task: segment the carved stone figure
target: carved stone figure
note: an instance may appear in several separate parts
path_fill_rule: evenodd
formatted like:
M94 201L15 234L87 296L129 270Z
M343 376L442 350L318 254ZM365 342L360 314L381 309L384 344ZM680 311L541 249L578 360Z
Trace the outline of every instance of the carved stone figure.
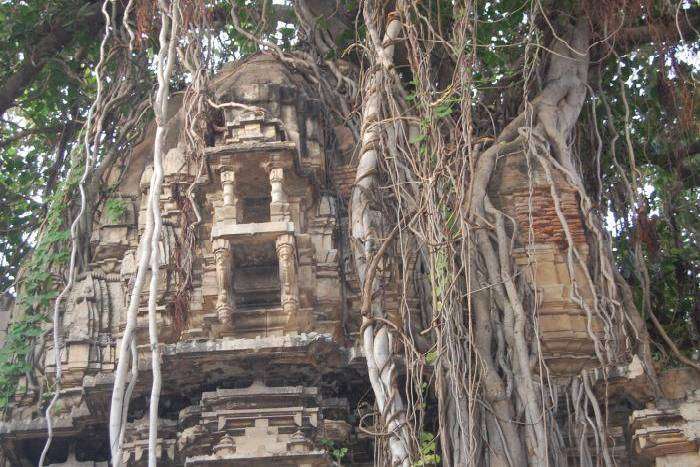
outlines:
M276 242L276 247L279 264L279 276L281 291L281 303L283 310L288 316L292 317L297 310L299 302L298 293L298 279L296 253L294 237L288 234L279 236Z
M218 239L213 242L218 288L218 295L216 305L216 312L221 322L229 326L232 322L233 309L230 294L231 283L232 255L230 244L227 240Z

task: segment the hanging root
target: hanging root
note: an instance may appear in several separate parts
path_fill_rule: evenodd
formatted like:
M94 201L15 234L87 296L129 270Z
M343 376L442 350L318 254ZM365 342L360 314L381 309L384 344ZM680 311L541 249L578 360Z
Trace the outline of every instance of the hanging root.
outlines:
M377 410L373 431L360 427L378 438L376 462L402 466L442 463L446 465L568 465L568 446L576 448L580 465L614 464L607 427L607 407L596 398L594 375L606 383L607 370L638 352L653 381L650 340L629 288L613 264L609 241L576 163L575 126L588 91L589 52L593 44L587 16L550 18L539 0L530 3L526 24L519 26L524 54L513 73L483 87L476 77L485 75L477 30L487 23L470 0L434 2L364 0L361 5L366 40L352 49L362 56L343 65L331 58L335 45L304 1L293 2L304 46L288 52L267 39L266 1L258 29L251 33L239 22L236 1L231 6L232 27L244 38L298 71L330 110L348 125L359 141L358 164L350 205L351 239L356 269L361 283L362 343ZM156 4L161 16L155 109L157 126L145 228L137 249L138 267L130 292L124 335L120 345L110 413L110 446L113 464L120 464L129 404L138 376L137 344L134 334L141 293L149 270L148 318L153 377L149 417L149 465L155 465L161 378L156 313L162 223L159 202L163 173L162 163L170 76L177 56L192 78L183 98L188 163L196 168L194 179L177 197L183 224L174 262L178 264L174 306L178 328L184 328L189 304L197 227L203 219L196 201L196 189L206 164L203 155L212 109L235 107L258 113L265 110L240 103L213 103L207 92L211 46L205 2L158 1L145 7L129 0L120 31L106 28L100 51L97 96L88 116L85 132L86 165L80 182L81 208L71 227L72 252L68 281L54 305L54 339L57 389L46 413L49 437L41 458L43 463L53 435L51 412L61 391L60 307L74 283L80 224L91 194L100 191L84 184L95 161L106 117L133 89L118 79L103 91L102 72L112 53L105 50L111 33L133 52ZM564 382L551 379L539 339L539 289L527 269L536 267L533 201L536 183L546 186L561 233L561 251L571 283L568 300L581 308L599 371L584 370ZM528 226L520 225L491 197L498 159L522 156L527 166ZM612 137L609 150L630 207L641 203L626 91L618 67L625 117L624 135L616 131L610 106L598 83ZM644 300L642 308L679 360L698 369L695 363L684 359L651 310L648 273L637 238L633 250ZM567 218L565 194L576 197L591 257ZM92 184L108 178L126 137L118 134ZM604 143L595 126L598 203L602 197L600 176ZM385 290L400 291L399 320L384 302ZM142 102L126 122L134 132L147 106ZM529 265L522 269L515 264L516 247L525 249ZM405 387L400 387L397 360L400 351L406 367ZM619 161L614 148L617 140L625 142L628 161ZM133 67L119 62L119 76L135 77ZM426 400L437 399L437 415L425 413ZM423 447L439 441L441 459ZM102 7L107 26L111 24L107 0ZM136 9L136 35L128 17ZM363 109L359 117L352 109L361 100ZM189 35L178 44L179 28ZM569 412L561 426L561 406ZM210 44L199 45L202 31ZM359 63L359 83L352 79Z
M589 24L584 18L554 28L539 2L533 2L528 18L520 111L491 138L475 140L473 67L476 63L476 23L471 2L456 2L449 36L433 22L438 13L409 1L397 1L395 12L385 15L380 4L366 1L363 8L367 37L369 66L364 76L361 150L351 207L355 260L363 289L363 340L371 382L382 417L392 418L386 405L397 397L390 355L395 339L401 338L402 348L416 348L412 323L428 311L428 328L416 334L432 343L424 359L406 353L407 382L401 405L393 408L402 421L411 460L420 460L412 433L423 432L422 396L409 388L421 387L428 357L433 361L434 389L438 404L439 439L445 465L565 465L569 463L558 412L562 395L567 399L569 443L577 446L581 465L614 464L607 432L607 408L595 398L592 376L586 369L566 383L551 380L539 339L537 286L513 262L515 245L524 246L533 268L537 260L533 253L532 204L535 180L546 183L563 239L563 250L571 283L569 299L583 312L604 385L608 367L628 360L634 351L626 332L629 324L642 343L638 349L649 366L647 336L638 316L619 295L609 243L583 186L569 142L587 93L590 40ZM428 295L418 311L402 304L402 317L409 332L394 333L380 326L382 285L365 276L388 220L397 218L403 295ZM520 226L492 203L489 189L499 157L525 155L530 196L529 226ZM593 253L589 259L568 222L562 199L562 181L575 196ZM427 273L424 284L412 285L416 259L402 248L411 241L418 245ZM537 41L539 20L550 26L553 39L545 50ZM394 49L402 46L402 77L394 72ZM531 53L544 49L548 54L546 62ZM402 461L393 448L389 440L393 463ZM534 79L540 65L541 87ZM528 243L518 237L527 230ZM436 69L436 63L446 63L444 70ZM405 91L410 78L410 95Z
M52 411L60 395L62 375L62 358L63 336L60 328L61 318L61 303L70 291L75 281L77 256L81 247L81 241L79 229L85 212L87 203L86 190L86 183L96 159L97 144L92 144L93 129L95 113L100 114L104 104L102 91L103 87L102 75L105 58L105 48L110 36L110 15L108 9L109 0L104 0L101 10L105 20L105 31L100 46L100 58L96 68L97 94L88 112L84 134L85 159L83 172L78 185L80 194L80 208L70 227L71 239L71 251L67 282L55 301L53 312L53 338L55 371L54 394L46 410L47 432L48 436L40 457L39 465L43 466L47 454L52 442L53 434ZM94 133L96 142L101 137L99 127Z
M137 253L138 267L130 297L125 328L119 351L119 361L116 369L110 413L110 443L113 465L121 464L121 453L129 402L137 372L133 370L129 388L125 388L129 363L134 367L138 364L135 349L134 333L141 293L149 265L151 276L149 287L148 310L149 334L153 376L149 414L149 467L157 464L156 451L158 416L158 402L161 388L160 359L157 331L156 301L160 266L160 250L159 246L162 223L159 204L163 173L162 164L164 138L168 123L167 117L169 82L174 66L179 24L179 0L173 1L169 9L166 1L160 0L158 4L161 18L160 43L157 67L158 87L154 104L157 126L154 146L153 173L151 177L145 231L140 239Z

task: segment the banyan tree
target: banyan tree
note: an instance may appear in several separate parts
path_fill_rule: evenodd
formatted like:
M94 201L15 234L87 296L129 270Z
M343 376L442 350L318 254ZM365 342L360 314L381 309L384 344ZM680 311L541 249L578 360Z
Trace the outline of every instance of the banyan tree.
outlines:
M0 215L0 310L6 331L0 359L0 465L301 466L352 465L428 466L700 465L700 289L697 95L700 11L693 1L321 0L68 0L30 1L0 4L4 85L0 86L0 195L5 207Z

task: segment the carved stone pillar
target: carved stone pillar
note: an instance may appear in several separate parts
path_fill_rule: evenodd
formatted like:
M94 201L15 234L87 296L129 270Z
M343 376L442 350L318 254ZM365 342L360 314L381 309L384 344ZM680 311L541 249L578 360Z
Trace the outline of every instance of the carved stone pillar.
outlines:
M298 309L299 304L298 281L298 277L296 259L296 252L295 239L292 234L282 234L277 238L276 247L279 265L279 278L281 290L281 304L284 311L291 321Z
M270 218L271 221L286 221L290 220L290 212L288 200L283 184L284 180L284 169L280 168L272 168L269 174L271 189Z
M216 239L213 242L218 288L218 293L216 306L216 310L220 321L227 325L231 325L232 321L233 307L231 297L231 274L233 263L231 244L228 240Z
M223 168L220 175L221 177L223 199L223 204L218 211L218 218L221 220L232 220L235 224L238 220L238 217L240 213L239 204L236 194L236 176L234 171L229 169L223 170Z

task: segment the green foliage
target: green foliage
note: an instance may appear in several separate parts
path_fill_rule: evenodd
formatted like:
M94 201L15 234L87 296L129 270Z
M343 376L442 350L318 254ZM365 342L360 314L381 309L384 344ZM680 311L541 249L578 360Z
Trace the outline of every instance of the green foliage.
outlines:
M524 53L524 45L521 39L527 27L526 23L529 6L529 2L505 0L496 2L487 2L481 5L477 13L480 19L480 25L476 32L476 41L479 45L477 52L479 61L482 65L475 71L473 79L477 87L487 89L505 76L510 76L520 71L513 66ZM471 44L467 44L467 49L470 53Z
M451 98L445 99L441 102L434 108L435 116L438 118L443 118L447 117L451 115L454 109L455 104L459 101L454 97L449 97Z
M0 351L0 407L4 408L14 395L16 388L18 379L31 369L25 359L31 350L31 339L41 334L40 324L45 320L45 316L40 314L33 314L12 323L9 327L5 346Z
M0 83L5 83L30 55L35 62L41 62L45 57L35 56L33 50L42 39L51 37L50 29L59 27L68 32L71 38L61 51L47 60L15 101L16 105L0 117L0 204L3 208L0 212L0 291L6 290L15 281L21 261L30 251L35 239L31 236L45 216L49 198L66 172L63 155L68 154L75 145L74 138L79 125L74 120L85 115L95 83L92 75L99 45L93 30L95 23L82 21L91 3L77 0L59 0L50 2L35 0L18 2L0 2L0 41L3 45L0 55Z
M109 198L105 203L105 214L107 221L112 223L117 222L123 219L123 217L126 212L128 204L124 199L116 198Z
M581 134L595 135L590 123L593 119L592 107L595 106L598 128L604 139L600 163L601 177L597 179L593 158L581 158L590 193L602 192L601 210L608 220L616 261L623 275L634 288L635 300L639 311L651 308L671 338L687 353L700 344L691 324L700 324L697 301L700 296L700 248L697 235L700 230L700 180L697 163L699 158L692 149L697 143L697 129L693 112L697 99L688 81L697 70L693 64L685 62L679 48L661 51L651 44L620 57L618 61L600 70L600 88L580 119ZM651 303L645 303L640 272L636 259L647 265ZM579 154L595 154L597 143L591 135L580 140ZM687 55L697 57L700 50L700 44L688 45ZM636 192L632 197L626 187L625 176L630 183L636 182ZM654 340L661 340L652 326L648 326ZM632 144L628 148L624 135L626 127ZM628 117L622 97L623 89L628 103ZM634 244L641 245L640 259ZM620 135L616 140L611 138L614 130ZM609 105L611 118L607 114L605 102ZM664 365L671 362L659 356ZM595 84L598 79L594 76L590 81Z
M440 456L436 452L437 447L436 436L428 432L421 432L419 441L420 441L419 451L420 459L413 463L413 467L419 467L433 465L439 465L441 460Z
M340 463L346 455L348 451L348 447L342 447L331 450L331 454L332 456L336 462Z
M436 350L432 350L428 352L427 352L425 356L425 360L426 364L431 365L432 365L437 361L439 354Z
M70 237L70 231L64 228L63 215L66 209L66 200L77 184L77 177L74 170L71 176L65 181L55 195L51 197L51 203L44 228L44 232L25 267L17 299L15 317L9 326L5 345L0 351L0 408L4 408L15 394L19 378L32 370L27 360L32 351L35 340L44 333L42 326L49 321L46 311L50 308L58 293L54 281L54 277L50 271L58 266L65 266L69 258L66 244Z
M341 462L347 454L349 448L345 447L336 446L336 442L326 438L322 438L317 441L331 454L331 455L334 460L338 463L342 463Z

